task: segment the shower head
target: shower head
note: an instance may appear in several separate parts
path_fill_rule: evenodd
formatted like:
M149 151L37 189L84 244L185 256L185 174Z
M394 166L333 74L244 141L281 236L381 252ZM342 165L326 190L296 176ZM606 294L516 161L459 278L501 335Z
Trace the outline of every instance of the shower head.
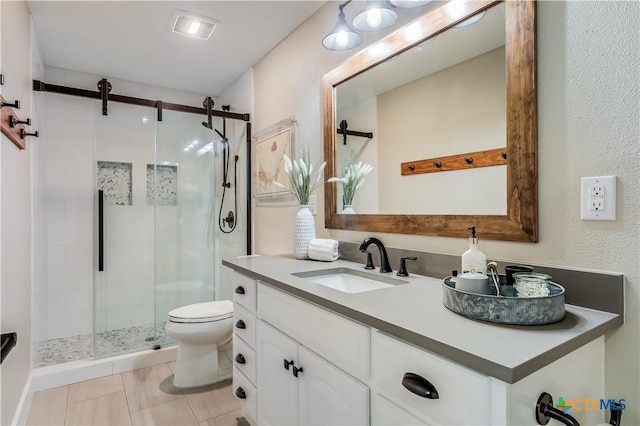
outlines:
M203 121L201 124L205 127L209 129L212 129L212 125L208 123Z

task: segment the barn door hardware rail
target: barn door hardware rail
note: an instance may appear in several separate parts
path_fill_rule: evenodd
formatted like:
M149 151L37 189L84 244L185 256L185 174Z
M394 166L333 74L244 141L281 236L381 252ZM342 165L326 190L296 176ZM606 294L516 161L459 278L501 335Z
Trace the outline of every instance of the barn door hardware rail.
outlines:
M158 109L158 121L162 121L162 110L170 110L197 114L208 115L206 108L202 108L177 104L155 100L151 100L110 93L110 83L105 78L99 81L99 90L95 91L51 84L38 80L33 80L33 90L36 91L54 93L82 97L92 99L101 100L103 108L103 115L107 115L105 113L108 102L116 102L134 105L144 106ZM211 110L211 116L220 117L244 121L246 122L250 121L250 114L246 113L236 113L227 111Z
M347 136L353 136L364 137L369 139L373 139L373 132L362 132L358 131L348 130L348 123L346 120L342 120L339 124L339 128L337 129L337 133L343 135L343 144L347 146Z
M401 163L401 176L411 175L474 168L507 165L507 157L506 148L497 148L489 150L472 152L447 156L419 160Z

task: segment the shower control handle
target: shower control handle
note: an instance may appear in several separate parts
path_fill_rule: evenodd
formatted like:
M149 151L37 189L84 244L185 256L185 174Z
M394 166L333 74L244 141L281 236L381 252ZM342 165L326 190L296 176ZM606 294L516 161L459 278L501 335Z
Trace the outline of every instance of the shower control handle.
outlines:
M238 286L237 288L236 286L235 293L238 294L243 295L245 294L245 290L242 286Z
M236 323L236 328L242 329L246 329L246 326L243 320L238 320Z
M242 387L238 387L236 390L235 394L238 398L242 399L246 399L246 394L243 388Z
M246 362L245 358L244 357L241 353L238 353L235 358L235 361L239 364L245 364Z

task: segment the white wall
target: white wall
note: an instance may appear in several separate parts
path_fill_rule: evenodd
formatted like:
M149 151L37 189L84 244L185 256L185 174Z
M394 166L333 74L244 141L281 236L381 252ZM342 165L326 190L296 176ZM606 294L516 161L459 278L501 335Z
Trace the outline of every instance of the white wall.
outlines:
M227 135L229 139L231 156L229 164L229 176L231 187L227 189L222 213L223 219L230 210L234 210L233 200L234 185L233 178L234 162L233 155L239 155L237 166L237 195L238 199L237 212L237 227L232 233L223 233L219 228L216 221L216 249L219 259L229 259L246 254L247 234L246 182L247 142L246 134L247 128L245 121L227 120ZM235 82L220 95L217 101L217 110L222 104L231 106L231 112L250 114L253 121L253 69L249 69ZM232 299L233 295L232 274L230 269L216 266L216 299ZM218 218L222 194L222 189L220 185L222 181L222 155L217 149L215 161L215 172L216 218ZM255 127L251 130L255 133ZM229 230L228 226L225 230Z
M11 424L30 372L31 344L31 166L32 145L38 143L39 139L29 138L26 150L20 150L2 134L0 138L1 184L0 190L2 210L0 224L2 249L0 262L1 276L1 332L18 332L18 343L2 364L1 389L1 424ZM5 78L2 94L9 101L20 100L21 108L16 111L22 119L33 118L33 128L37 129L38 123L32 111L30 17L26 1L4 1L0 3L1 13L1 42L2 72Z
M606 398L627 398L628 405L624 417L625 424L640 424L640 317L640 221L640 196L638 158L640 42L638 36L640 10L636 2L538 2L539 168L539 198L540 242L535 245L481 240L480 247L491 258L561 266L622 272L625 277L626 312L624 326L606 336ZM322 156L322 108L321 77L355 52L337 53L324 50L319 42L335 21L336 5L331 3L315 14L254 67L256 129L265 128L287 116L298 116L300 142L310 144L316 159ZM610 174L618 175L618 220L614 222L581 222L580 217L580 177ZM293 216L298 208L292 206L288 208L257 208L255 216L256 252L261 253L292 253ZM388 246L460 255L468 244L462 239L384 234L380 238ZM357 243L371 233L324 230L323 207L320 201L316 225L319 234ZM321 202L323 191L316 191Z

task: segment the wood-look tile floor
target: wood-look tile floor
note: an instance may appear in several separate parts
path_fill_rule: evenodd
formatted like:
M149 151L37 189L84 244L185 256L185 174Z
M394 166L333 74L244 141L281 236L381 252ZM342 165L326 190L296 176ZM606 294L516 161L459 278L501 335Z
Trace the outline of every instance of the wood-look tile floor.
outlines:
M177 389L172 384L174 363L167 363L42 391L35 393L28 419L27 425L204 425L226 426L249 425L242 417L239 403L232 392L231 380L200 388L188 389Z

